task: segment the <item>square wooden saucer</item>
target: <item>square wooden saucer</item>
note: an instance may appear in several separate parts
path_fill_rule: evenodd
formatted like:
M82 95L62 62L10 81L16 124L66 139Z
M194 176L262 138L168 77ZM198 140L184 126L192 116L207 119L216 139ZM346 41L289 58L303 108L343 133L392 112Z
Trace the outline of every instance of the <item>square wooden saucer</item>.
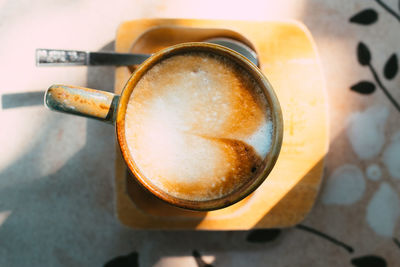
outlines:
M289 227L301 222L313 206L321 183L324 161L329 142L328 131L327 97L324 80L315 45L311 35L305 26L295 21L276 22L272 21L264 22L176 19L144 19L121 23L117 33L115 47L117 52L153 53L158 50L177 43L192 41L202 41L214 37L227 37L239 40L254 48L259 56L261 69L273 86L282 107L285 128L281 153L273 170L266 180L253 194L236 204L220 210L208 212L196 212L179 209L164 203L142 189L128 172L117 147L116 171L115 182L117 215L122 224L137 229L166 229L233 230L248 230L254 228L276 228ZM117 67L115 77L115 92L119 94L135 67Z

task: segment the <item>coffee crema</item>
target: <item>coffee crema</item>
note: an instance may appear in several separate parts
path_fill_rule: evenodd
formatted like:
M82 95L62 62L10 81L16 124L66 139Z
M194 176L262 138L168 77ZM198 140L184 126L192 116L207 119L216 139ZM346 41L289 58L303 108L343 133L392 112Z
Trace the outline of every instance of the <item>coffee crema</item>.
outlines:
M125 118L125 134L130 154L140 171L150 182L161 190L176 198L197 201L203 201L221 198L237 190L257 176L262 169L263 162L271 147L273 127L266 98L261 88L246 70L230 59L207 52L185 52L162 60L149 69L140 79L133 90L128 103Z

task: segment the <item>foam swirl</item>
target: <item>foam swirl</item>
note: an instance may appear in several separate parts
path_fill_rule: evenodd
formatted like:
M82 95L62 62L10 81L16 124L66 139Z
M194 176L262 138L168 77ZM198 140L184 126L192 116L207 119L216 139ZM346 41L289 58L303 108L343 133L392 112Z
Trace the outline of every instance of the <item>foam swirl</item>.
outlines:
M206 53L186 53L165 59L148 70L135 87L128 103L125 120L125 134L130 153L142 173L155 185L164 191L176 197L191 200L207 200L219 198L234 191L256 175L270 148L273 128L266 99L260 88L244 69L227 59Z

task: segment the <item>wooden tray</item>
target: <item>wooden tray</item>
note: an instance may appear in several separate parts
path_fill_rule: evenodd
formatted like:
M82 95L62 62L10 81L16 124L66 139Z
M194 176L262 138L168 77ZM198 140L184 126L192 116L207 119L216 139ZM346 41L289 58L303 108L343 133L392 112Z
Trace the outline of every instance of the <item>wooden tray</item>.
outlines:
M212 37L223 36L241 40L255 49L259 56L261 64L260 68L272 84L280 101L283 112L285 129L281 154L272 172L263 184L252 194L235 205L217 211L205 212L188 211L173 207L160 201L142 189L129 174L117 147L116 172L115 181L117 216L124 225L139 229L191 229L214 230L246 230L254 228L275 228L290 227L302 221L313 205L321 183L324 159L328 148L328 134L327 99L324 81L315 45L309 32L304 25L297 22L263 22L169 19L145 19L121 23L117 33L115 47L117 52L128 52L151 53L168 46L186 41L201 41ZM116 68L115 92L119 94L134 69L133 67L120 67Z

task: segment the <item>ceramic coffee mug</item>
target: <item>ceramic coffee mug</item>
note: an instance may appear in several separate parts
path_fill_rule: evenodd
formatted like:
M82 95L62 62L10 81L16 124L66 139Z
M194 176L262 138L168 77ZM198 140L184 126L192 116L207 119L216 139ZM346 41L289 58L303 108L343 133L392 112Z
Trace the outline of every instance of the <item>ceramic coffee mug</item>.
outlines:
M120 95L98 90L66 85L52 85L45 94L45 103L47 107L53 110L93 118L115 124L117 138L125 163L133 175L142 186L157 197L173 205L183 208L194 210L212 210L222 208L233 204L252 193L267 177L271 171L278 157L282 143L283 129L283 123L281 109L277 98L270 84L258 67L236 52L222 46L208 43L183 43L165 49L153 55L139 66L128 81ZM240 68L247 80L251 80L262 94L268 108L268 117L271 123L270 133L260 132L268 135L268 152L262 160L252 167L247 162L253 164L253 160L248 154L251 149L240 141L235 142L228 138L218 138L206 136L199 134L192 138L200 138L196 142L217 147L221 153L227 153L234 158L236 166L241 173L248 169L255 174L239 185L227 184L225 175L218 178L220 182L206 184L200 181L199 187L193 186L189 190L180 184L180 179L165 182L167 186L163 186L163 181L153 179L152 175L158 179L159 173L154 175L152 170L147 161L151 160L151 156L132 153L131 142L128 145L126 125L127 110L132 100L133 91L141 99L141 91L135 89L140 86L141 79L162 62L166 62L175 56L184 56L176 62L184 61L186 55L198 56L213 59L232 62ZM170 77L174 77L176 70L172 67L166 81L160 84L168 84ZM201 74L201 68L192 70L191 74L197 75ZM184 170L195 174L203 170ZM258 133L256 140L264 138ZM241 125L241 121L238 121L235 129ZM165 158L165 162L171 162L171 158ZM212 72L219 72L218 68L214 68ZM153 145L157 149L158 139ZM200 66L207 61L200 60ZM245 101L243 97L243 110L245 109ZM175 128L171 126L171 131L175 133ZM192 164L190 168L196 168L196 164ZM143 145L138 140L138 146ZM189 154L187 160L192 160ZM241 114L240 110L234 114ZM181 181L186 185L188 181ZM142 161L147 163L142 166ZM176 66L174 62L171 66ZM221 188L216 190L216 186ZM216 172L221 169L217 168Z

